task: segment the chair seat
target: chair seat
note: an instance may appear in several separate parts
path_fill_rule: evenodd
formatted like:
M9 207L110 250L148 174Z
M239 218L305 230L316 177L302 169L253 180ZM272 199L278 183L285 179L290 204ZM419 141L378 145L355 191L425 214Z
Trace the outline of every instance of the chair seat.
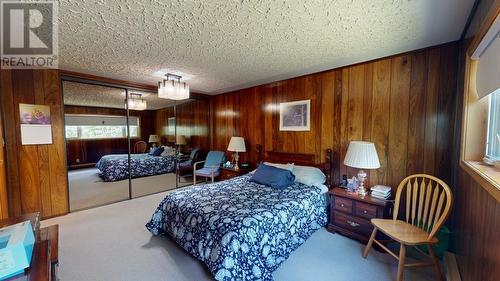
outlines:
M212 170L213 172L214 177L217 177L219 174L219 169L215 169L215 170L211 168L201 168L203 169L196 170L195 174L198 176L211 177L212 175Z
M187 160L189 161L180 162L179 165L180 168L191 168L193 167L192 162L191 160Z
M428 240L429 234L423 230L415 226L399 220L385 219L372 219L371 222L376 228L384 233L393 239L401 243L408 245L430 244L434 244L439 241L434 237L430 240Z

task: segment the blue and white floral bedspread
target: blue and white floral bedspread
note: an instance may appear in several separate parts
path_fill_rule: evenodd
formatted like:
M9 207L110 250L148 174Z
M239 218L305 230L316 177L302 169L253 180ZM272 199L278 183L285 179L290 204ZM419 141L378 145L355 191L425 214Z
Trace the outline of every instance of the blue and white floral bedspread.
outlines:
M146 226L155 235L168 234L187 251L207 265L216 280L273 280L272 273L297 248L317 230L327 224L326 197L319 188L297 183L285 189L275 189L254 183L249 181L251 175L245 175L227 181L191 187L169 193L161 203Z
M154 175L172 172L175 165L174 161L176 159L172 156L163 157L161 156L152 156L147 154L131 154L131 163L132 177L134 178ZM128 159L128 154L115 154L113 155L106 155L101 158L95 166L100 170L100 177L106 182L123 180L129 178Z

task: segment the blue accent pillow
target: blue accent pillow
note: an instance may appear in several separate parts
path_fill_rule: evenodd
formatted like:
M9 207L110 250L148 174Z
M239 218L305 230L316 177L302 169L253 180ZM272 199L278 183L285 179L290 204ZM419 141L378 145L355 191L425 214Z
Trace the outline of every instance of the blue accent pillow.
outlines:
M250 180L250 181L269 186L275 188L284 188L293 185L295 180L295 176L288 170L278 168L264 164L260 164L254 173Z
M164 147L160 147L156 148L150 151L149 154L149 155L154 156L159 156L163 153L164 149Z

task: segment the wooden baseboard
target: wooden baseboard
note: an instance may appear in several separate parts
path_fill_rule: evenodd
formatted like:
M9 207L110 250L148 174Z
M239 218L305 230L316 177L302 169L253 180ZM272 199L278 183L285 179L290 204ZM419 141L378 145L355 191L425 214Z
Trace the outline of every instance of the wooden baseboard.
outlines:
M77 164L68 166L69 171L70 170L73 170L87 168L95 167L96 163L85 163L83 164Z
M449 281L461 281L461 277L459 272L458 267L456 260L455 255L449 252L445 252L444 259L444 265L446 272L446 280Z

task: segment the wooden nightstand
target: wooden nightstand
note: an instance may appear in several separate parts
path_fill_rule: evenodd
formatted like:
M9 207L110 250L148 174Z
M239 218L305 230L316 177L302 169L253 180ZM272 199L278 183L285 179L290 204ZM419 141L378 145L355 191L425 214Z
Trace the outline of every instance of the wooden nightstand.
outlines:
M341 188L335 188L329 191L330 199L330 220L328 226L328 230L333 233L338 232L349 237L366 243L369 240L373 227L369 219L376 218L389 218L392 214L392 202L375 198L369 195L361 197L355 193L350 193L346 190Z
M252 170L249 168L241 168L237 171L231 168L227 168L221 167L220 170L220 176L219 176L221 181L229 179L246 174L250 172Z

